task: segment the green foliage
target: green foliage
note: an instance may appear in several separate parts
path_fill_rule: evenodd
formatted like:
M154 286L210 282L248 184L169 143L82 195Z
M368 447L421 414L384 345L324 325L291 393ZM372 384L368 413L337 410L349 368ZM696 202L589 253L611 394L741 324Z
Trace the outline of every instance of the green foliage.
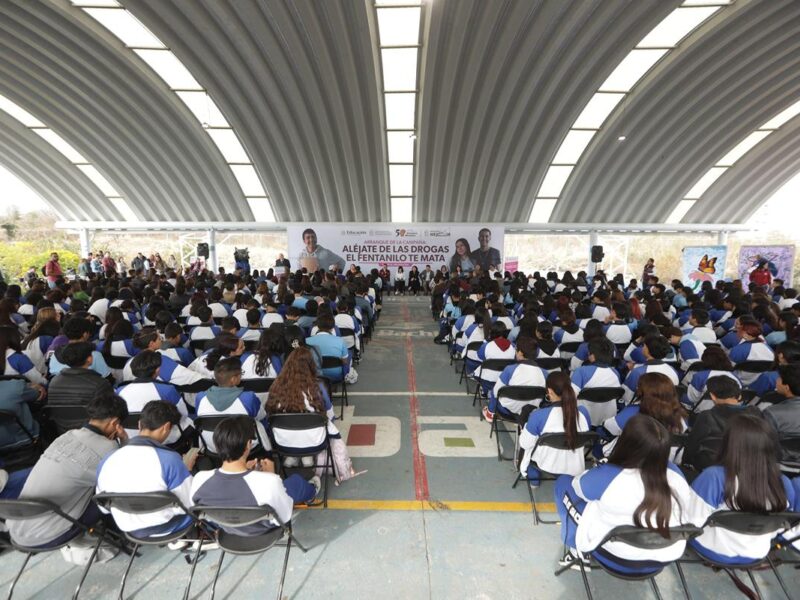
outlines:
M79 255L62 245L56 248L48 248L37 242L21 241L0 243L0 270L7 281L11 282L24 276L30 266L34 266L41 277L41 269L49 259L51 253L56 251L59 255L59 261L64 273L71 268L77 268L79 261Z
M4 229L6 233L8 240L13 240L15 236L17 228L16 224L12 222L8 222L0 225L0 228Z

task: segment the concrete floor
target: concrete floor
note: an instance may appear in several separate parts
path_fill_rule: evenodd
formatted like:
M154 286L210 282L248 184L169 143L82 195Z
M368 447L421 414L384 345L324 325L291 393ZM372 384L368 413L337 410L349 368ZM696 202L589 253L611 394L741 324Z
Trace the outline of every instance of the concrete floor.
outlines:
M330 508L299 511L295 523L296 536L309 548L308 554L292 548L283 598L413 599L432 598L517 599L586 597L579 573L569 571L557 579L553 574L561 549L556 525L534 526L525 487L510 488L515 476L510 462L497 462L494 440L488 440L488 424L481 422L448 362L445 348L432 344L435 329L426 298L391 298L386 299L380 324L359 368L359 382L351 388L350 407L340 428L345 437L361 444L350 447L356 469L368 472L330 491ZM126 588L126 597L154 599L181 597L190 571L181 553L146 547L136 562ZM241 599L275 597L284 550L279 547L260 557L226 557L215 597ZM81 570L65 563L57 553L33 558L13 597L50 599L70 597ZM684 567L693 598L743 598L726 575L695 565ZM85 598L113 598L126 564L120 557L92 569L81 595ZM596 598L656 597L647 583L619 581L601 572L593 572L589 579ZM199 563L192 588L192 598L207 598L219 553L212 550ZM22 554L0 553L0 584L4 593L22 559ZM660 573L657 580L664 598L683 598L674 569ZM759 572L757 578L766 598L784 598L771 572ZM783 578L800 599L800 572L790 566L781 566ZM545 483L536 495L543 508L552 510L552 487ZM511 438L501 437L507 446Z

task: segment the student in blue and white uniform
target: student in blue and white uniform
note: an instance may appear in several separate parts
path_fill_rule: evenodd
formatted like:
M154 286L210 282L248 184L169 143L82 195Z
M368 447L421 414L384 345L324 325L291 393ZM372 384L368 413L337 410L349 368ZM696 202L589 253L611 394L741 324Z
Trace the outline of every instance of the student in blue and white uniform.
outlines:
M253 392L245 391L240 387L242 377L241 372L241 362L237 356L219 360L214 366L214 378L217 385L213 386L206 392L202 392L197 395L196 402L197 417L225 415L245 415L255 420L257 435L257 439L253 443L254 447L259 447L259 443L263 443L265 448L269 445L265 429L267 422L266 413L261 402ZM216 451L212 437L208 432L201 432L202 442L212 452Z
M284 317L278 312L275 304L268 301L265 305L265 310L261 322L261 328L267 328L274 324L284 324Z
M192 421L189 417L187 406L174 386L157 381L161 364L161 357L157 352L146 350L139 353L131 362L131 368L136 380L117 388L117 394L125 400L129 413L139 413L150 400L160 400L175 405L181 415L180 422L171 431L164 444L180 451L185 451L189 449L194 430ZM131 429L125 429L129 437L134 437L138 432Z
M566 352L561 346L566 343L582 343L584 340L584 330L579 327L576 321L575 313L570 309L564 309L559 314L559 319L562 326L554 332L553 339L559 346L560 357L567 359L571 359L575 352Z
M189 365L189 369L198 373L204 378L214 378L214 369L218 361L224 358L236 357L243 361L247 359L250 353L244 351L244 342L233 334L227 333L222 333L216 340L214 347L197 358Z
M516 350L514 345L505 337L508 332L505 324L501 322L494 322L491 326L489 339L486 340L476 352L478 364L474 371L475 378L480 377L480 381L487 395L494 384L499 378L501 371L482 369L481 366L485 360L490 359L515 360L516 354Z
M30 333L21 343L22 352L29 358L39 372L43 375L47 375L47 362L46 358L47 350L55 337L59 336L60 328L56 311L51 308L43 308L38 311L35 323Z
M619 388L621 384L618 371L610 366L614 353L614 345L608 340L599 336L588 343L588 364L581 366L572 373L571 381L577 397L583 389L596 388ZM599 426L607 419L615 415L617 411L616 401L612 400L603 403L578 400L579 405L585 407L590 416L592 426Z
M800 362L800 342L792 341L783 342L776 347L775 352L775 366L774 370L759 374L755 382L749 386L759 397L763 397L767 393L776 390L778 375L778 368L782 365Z
M261 324L262 312L255 308L247 310L246 315L246 323L237 331L236 336L245 341L256 341L260 338L262 331Z
M798 324L798 318L792 310L780 312L778 319L778 329L770 333L766 336L765 340L770 347L774 349L781 343L787 341L789 334L794 331Z
M605 326L604 331L606 338L615 345L626 345L630 343L632 339L632 330L636 325L630 321L628 307L624 303L616 302L612 305L612 309Z
M157 380L177 386L192 384L203 378L201 374L185 367L171 358L166 351L162 351L162 340L157 330L153 327L145 327L134 336L133 342L138 351L149 350L158 352L161 356L161 364ZM132 360L128 360L122 373L122 381L132 381L135 377L132 372L131 365ZM193 395L187 395L186 400L193 405Z
M525 386L546 388L547 371L536 365L534 359L537 349L536 343L532 337L522 337L517 341L515 358L518 362L505 368L490 391L488 405L483 410L484 419L488 422L493 422L495 412L499 411L507 416L520 414L524 406L531 404L538 408L540 401L527 402L503 397L498 400L500 390L506 386Z
M32 383L47 386L47 380L30 359L26 355L21 352L20 339L20 333L17 328L7 327L0 327L0 355L4 356L5 360L0 365L0 375L8 377L18 375L23 377Z
M774 431L762 417L741 412L731 417L723 437L720 455L720 464L706 468L692 483L692 488L702 500L704 508L710 513L726 510L732 510L762 514L790 510L796 501L795 491L789 479L781 474L778 461L779 447L776 443ZM782 530L778 529L765 535L753 535L733 532L716 527L706 526L700 536L690 541L690 545L700 556L731 565L750 563L765 558L772 548L772 540Z
M666 375L674 385L678 385L679 381L677 373L673 367L666 363L663 359L667 356L670 351L670 345L666 338L662 336L650 336L645 341L643 350L647 360L645 364L634 367L626 377L623 385L625 393L623 397L624 404L628 404L633 400L638 384L638 379L646 373L656 372Z
M313 501L321 486L319 477L315 476L309 481L294 473L284 480L275 474L274 464L268 460L248 461L252 448L251 434L253 425L249 419L239 416L233 416L219 423L213 434L213 442L223 463L220 469L199 472L193 479L191 490L192 501L197 506L210 506L255 507L267 505L271 507L282 524L287 524L291 521L294 504ZM270 519L237 527L219 525L228 533L245 537L262 535L280 525Z
M685 410L679 402L674 385L666 376L660 373L653 372L642 375L639 379L638 384L637 395L640 399L640 403L627 406L614 417L607 419L603 424L603 430L616 439L621 434L629 420L637 414L643 414L652 417L658 421L672 434L680 434L686 432L688 428ZM680 447L674 447L670 454L670 462L680 463ZM603 455L608 456L613 450L616 440L611 440L603 446Z
M451 338L453 341L451 349L452 354L460 356L466 345L466 340L464 335L467 329L474 323L475 317L475 308L474 303L466 302L462 310L462 314L455 322L451 329ZM458 333L462 333L461 337L457 339Z
M183 341L185 336L181 327L178 323L173 322L168 324L165 328L161 347L158 351L162 354L185 367L188 367L196 358L193 352L184 345ZM186 342L188 344L188 337Z
M595 559L618 572L633 574L643 574L660 571L662 563L674 561L685 552L686 541L679 540L665 548L650 550L633 547L621 542L609 542L598 548L603 538L616 526L633 525L658 531L666 537L668 528L688 524L702 526L707 515L701 508L696 495L691 489L678 468L669 463L670 433L658 421L645 415L637 415L629 420L607 463L588 470L578 477L562 476L555 484L555 502L561 521L561 537L568 549L560 564L567 565L584 559L583 554L590 552Z
M602 323L604 323L610 317L611 312L607 306L609 295L607 290L598 290L592 295L591 302L592 318L596 319Z
M276 378L282 367L282 360L283 338L279 331L271 328L262 331L256 351L247 355L242 362L242 379Z
M470 343L480 342L481 344L490 338L491 327L492 323L489 311L483 307L478 307L475 312L474 321L466 330L463 337L463 348L462 357L466 357L466 372L471 375L479 365L480 361L477 355L477 348L472 350L466 351Z
M547 395L550 405L533 411L519 437L520 448L524 451L519 466L520 473L527 478L530 484L535 486L539 484L540 471L558 475L577 475L585 469L584 448L578 445L576 437L578 432L586 432L590 430L590 417L585 408L578 406L576 397L567 374L562 372L548 374L546 381ZM565 433L570 450L563 450L544 446L535 447L539 437L548 433Z
M682 335L688 336L704 344L714 344L718 343L716 334L711 326L709 314L707 310L695 308L691 311L687 326L681 327Z
M336 304L336 313L334 317L334 324L337 331L343 329L352 329L355 335L342 337L350 351L357 350L361 350L360 340L361 326L359 320L355 318L351 312L354 307L353 301L348 302L343 299Z
M197 309L197 317L200 323L193 327L189 335L190 341L195 341L213 339L221 334L221 328L214 324L211 309L205 305Z
M344 368L332 367L323 369L323 375L333 382L341 382L351 368L351 356L348 348L344 340L335 334L335 319L330 313L324 313L317 318L318 333L306 339L306 345L315 348L321 357L334 357L340 360Z
M123 446L106 457L98 466L97 492L135 493L171 491L187 509L193 505L190 492L192 481L190 470L193 466L193 460L186 466L180 454L163 445L173 429L180 421L180 414L175 406L169 403L156 400L148 403L141 412L139 435L131 439ZM111 513L117 525L121 530L140 537L165 535L185 528L193 521L180 508L169 508L158 511L141 514L126 513L112 508Z
M589 358L589 343L595 339L605 339L604 327L602 323L596 319L590 319L587 323L584 330L584 340L572 357L570 363L570 368L573 372L585 363Z
M736 333L741 342L732 348L729 354L730 359L734 366L746 361L774 361L774 353L761 336L762 330L761 326L752 316L743 316L736 320ZM758 373L739 372L743 385L748 385L756 381Z
M703 401L703 397L706 393L706 383L711 377L722 376L729 377L741 387L741 381L733 372L733 367L724 351L719 346L711 346L704 351L702 358L703 369L690 373L691 377L690 383L687 389L687 396L685 400L687 405L694 408L695 413L710 409L713 404L710 399Z
M97 345L97 349L103 356L106 363L113 357L122 358L129 358L135 356L139 350L133 342L134 330L132 324L125 319L121 319L110 326L106 333L107 337ZM110 369L117 382L121 382L123 377L122 369Z
M536 359L543 359L560 358L560 354L557 343L553 340L553 325L548 321L543 321L536 324L535 334L537 345L537 350ZM548 369L551 373L561 368Z

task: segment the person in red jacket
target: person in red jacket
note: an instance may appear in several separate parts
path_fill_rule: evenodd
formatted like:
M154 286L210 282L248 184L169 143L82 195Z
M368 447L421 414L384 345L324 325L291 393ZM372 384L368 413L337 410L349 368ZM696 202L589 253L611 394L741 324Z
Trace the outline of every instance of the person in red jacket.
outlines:
M767 287L772 283L772 278L767 261L760 261L756 269L751 272L749 276L749 281L763 287Z
M48 283L49 288L52 289L56 287L56 282L63 274L59 261L59 257L57 253L53 252L50 257L50 259L45 266L45 273Z

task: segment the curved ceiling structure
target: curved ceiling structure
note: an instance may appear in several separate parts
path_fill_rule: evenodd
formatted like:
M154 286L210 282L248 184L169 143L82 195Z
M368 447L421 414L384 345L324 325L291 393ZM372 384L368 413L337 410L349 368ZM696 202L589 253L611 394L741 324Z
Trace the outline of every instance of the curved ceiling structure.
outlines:
M419 34L416 90L386 88L377 8L397 0L122 0L121 4L170 50L209 94L254 167L277 221L390 221L391 199L413 201L413 221L528 223L532 207L544 184L570 133L580 133L584 110L621 62L678 6L720 5L724 0L425 0ZM707 171L753 131L800 98L800 3L796 0L736 0L713 13L652 66L585 139L549 220L564 223L663 223ZM226 160L193 113L132 50L68 0L0 1L0 93L29 111L70 144L106 177L141 221L252 222L253 212ZM800 125L796 118L736 161L683 217L682 223L737 223L751 215L783 181L800 169ZM29 130L0 118L0 160L42 194L63 216L77 220L110 220L119 214L60 156ZM392 93L415 95L411 122L403 125L403 155L392 157ZM390 169L413 172L413 190L391 191Z
M575 169L552 216L552 221L593 220L603 219L614 222L663 221L703 174L746 135L796 99L800 93L800 3L793 0L741 1L716 14L677 49L656 66L607 121L605 127L592 141L582 162ZM691 222L715 222L719 217L719 211L704 209ZM731 208L747 198L729 198ZM620 134L628 137L624 143L617 141Z
M189 2L174 0L125 0L124 5L177 55L212 96L240 137L267 188L277 220L382 221L390 220L385 154L375 38L375 25L371 6L361 0L341 2L313 1L273 2L200 0Z
M249 219L252 214L235 180L216 149L191 114L136 57L129 54L113 36L82 12L62 3L11 0L0 3L0 93L22 106L57 132L93 164L126 199L136 216L144 220L178 219L182 220Z

